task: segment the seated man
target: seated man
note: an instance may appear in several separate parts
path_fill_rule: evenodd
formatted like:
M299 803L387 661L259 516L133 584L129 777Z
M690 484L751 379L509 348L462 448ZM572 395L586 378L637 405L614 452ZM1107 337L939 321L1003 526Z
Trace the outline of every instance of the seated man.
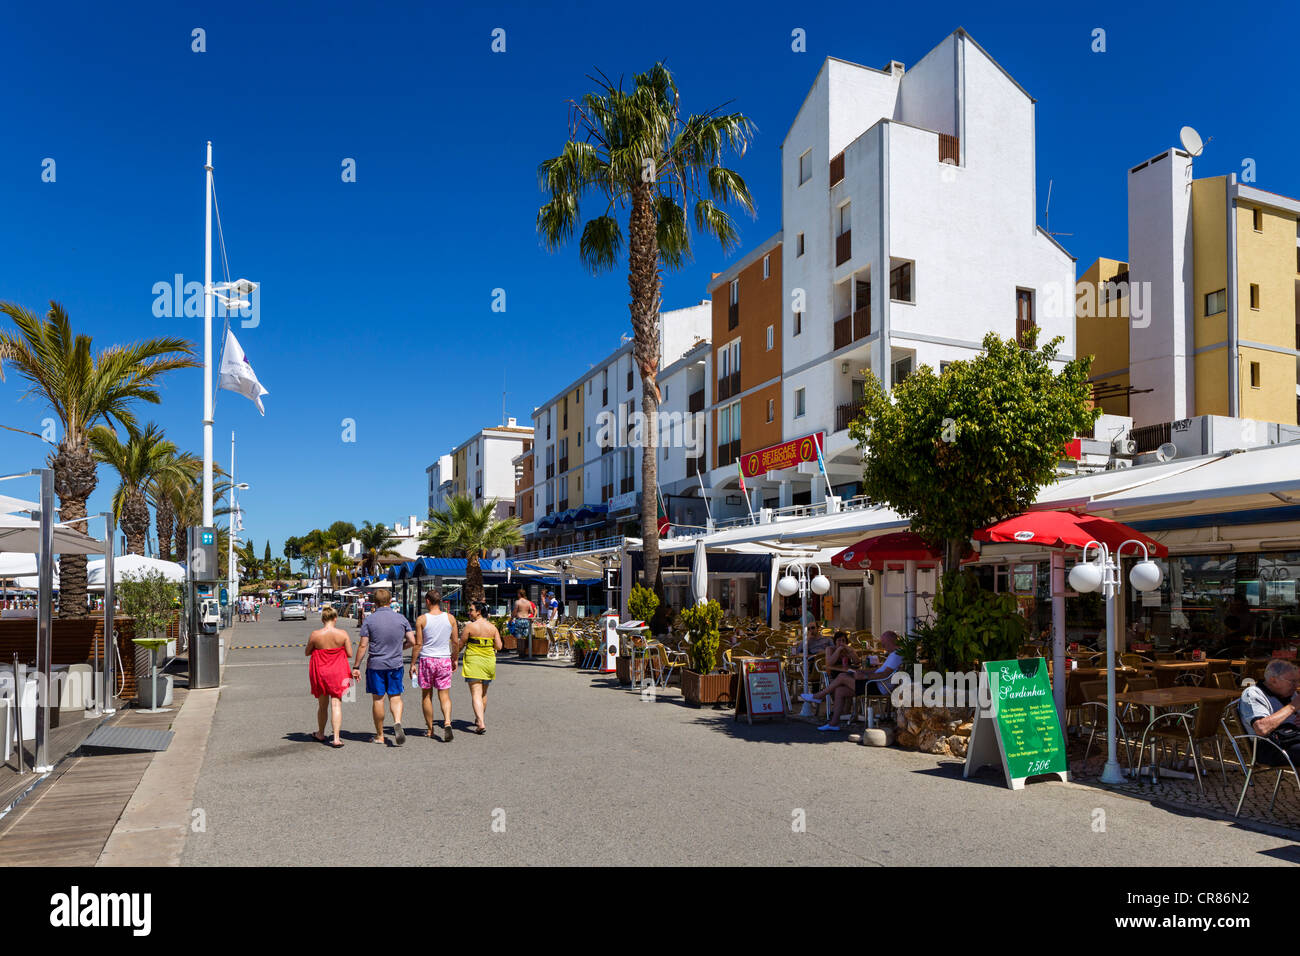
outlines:
M836 731L840 729L838 718L845 705L855 697L868 693L884 696L890 695L889 679L903 664L902 658L897 649L898 635L891 630L881 634L881 643L887 653L887 658L880 666L871 671L858 669L841 673L831 681L821 690L813 694L805 693L800 695L802 700L817 703L829 696L833 697L828 722L817 729L824 731Z
M1250 733L1271 741L1283 750L1296 763L1300 763L1300 689L1300 671L1293 662L1273 658L1266 667L1263 681L1244 688L1238 707L1243 724ZM1260 762L1275 766L1285 765L1286 760L1274 746L1259 746L1256 757Z

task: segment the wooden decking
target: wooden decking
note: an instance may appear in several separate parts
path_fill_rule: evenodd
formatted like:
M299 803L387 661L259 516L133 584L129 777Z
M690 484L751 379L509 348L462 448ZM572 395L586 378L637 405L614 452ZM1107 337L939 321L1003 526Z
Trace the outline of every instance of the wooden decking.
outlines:
M115 825L154 757L152 752L69 757L0 823L0 866L94 866ZM176 717L188 691L177 686L170 709L162 714L147 714L128 708L109 718L110 724L155 729L168 729ZM82 740L98 722L79 721L85 725ZM22 790L37 779L32 774L25 775ZM51 736L61 731L71 733L73 729L60 727Z

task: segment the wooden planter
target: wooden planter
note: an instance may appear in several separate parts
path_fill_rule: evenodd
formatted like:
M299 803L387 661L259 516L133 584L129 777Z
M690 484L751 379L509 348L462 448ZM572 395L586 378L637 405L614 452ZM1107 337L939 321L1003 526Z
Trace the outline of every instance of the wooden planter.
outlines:
M695 705L724 703L729 704L734 703L733 674L712 674L702 675L684 667L681 672L681 686L683 697L687 702Z
M632 682L632 671L633 657L620 655L616 659L616 677L619 684L624 685L630 685Z
M540 637L534 636L529 643L530 646L525 649L525 653L531 656L535 656L546 657L549 647L549 642L545 636Z

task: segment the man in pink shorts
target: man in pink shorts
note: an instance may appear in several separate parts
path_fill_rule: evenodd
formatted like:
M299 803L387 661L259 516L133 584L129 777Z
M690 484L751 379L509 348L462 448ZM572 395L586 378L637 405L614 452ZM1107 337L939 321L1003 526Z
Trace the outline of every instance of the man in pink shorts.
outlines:
M458 626L455 618L442 609L442 597L437 589L428 591L424 599L428 610L417 618L410 676L418 682L422 692L422 707L428 735L432 739L438 739L434 733L433 692L436 688L443 717L444 743L452 740L450 685L459 653Z

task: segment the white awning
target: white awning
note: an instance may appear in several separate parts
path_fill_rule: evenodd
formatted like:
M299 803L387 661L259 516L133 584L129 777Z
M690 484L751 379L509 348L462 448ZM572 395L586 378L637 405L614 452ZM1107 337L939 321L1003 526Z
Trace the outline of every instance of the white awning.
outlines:
M12 514L0 514L0 552L12 552L35 554L40 546L40 521ZM53 554L103 554L106 546L96 539L70 527L56 524L53 530Z

